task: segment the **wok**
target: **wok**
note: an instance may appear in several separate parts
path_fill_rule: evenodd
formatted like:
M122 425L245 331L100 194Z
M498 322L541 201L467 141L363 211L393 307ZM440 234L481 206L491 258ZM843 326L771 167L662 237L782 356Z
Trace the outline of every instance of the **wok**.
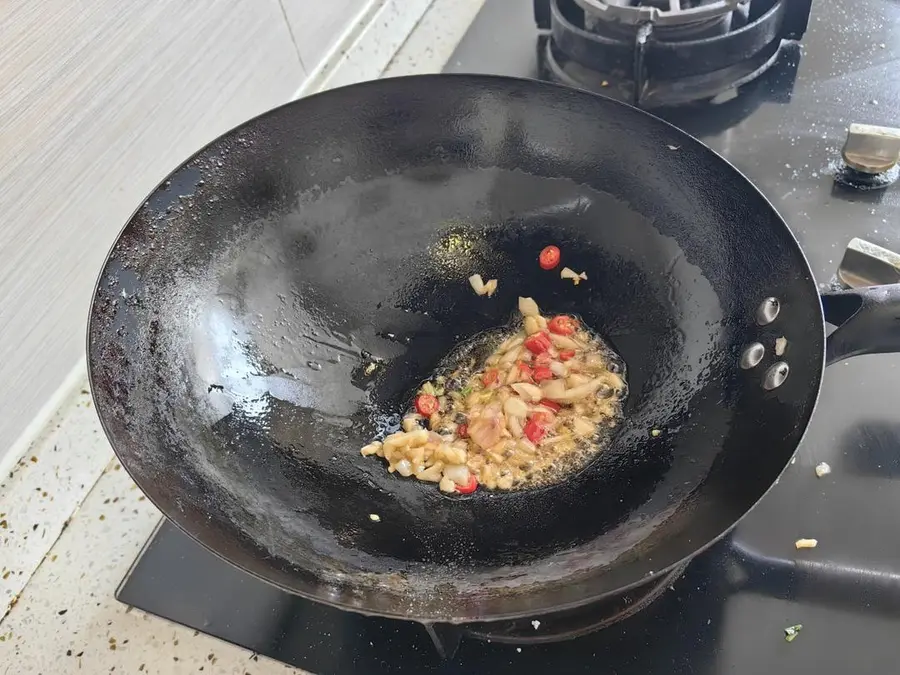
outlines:
M820 295L801 249L774 207L735 168L697 141L651 115L612 100L555 85L500 77L441 75L376 81L318 94L265 113L213 142L172 173L132 216L110 252L96 285L88 331L89 373L100 421L124 468L164 514L198 542L253 575L307 598L363 613L431 622L491 621L572 608L632 588L696 554L727 532L763 496L789 462L813 412L826 359L898 348L897 291L893 286L823 296L826 319L843 325L826 340ZM479 489L471 496L444 496L434 485L389 474L379 459L361 457L358 449L391 425L431 370L459 341L509 321L519 295L533 296L546 312L576 314L607 339L627 364L630 392L612 444L583 471L552 487L507 493ZM547 243L560 246L568 266L589 275L578 287L538 268L536 255ZM465 279L474 272L500 281L492 299L475 296ZM761 363L745 369L746 347L761 343ZM773 353L776 338L789 341L783 357Z

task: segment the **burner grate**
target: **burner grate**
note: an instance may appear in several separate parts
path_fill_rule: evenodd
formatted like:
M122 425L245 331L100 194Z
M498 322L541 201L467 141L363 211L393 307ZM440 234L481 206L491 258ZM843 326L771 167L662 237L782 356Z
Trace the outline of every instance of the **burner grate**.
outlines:
M671 25L701 21L726 15L736 10L739 6L749 4L750 0L575 0L585 13L587 21L617 22L635 25L648 22L660 25Z
M664 107L711 99L724 92L733 90L759 76L775 63L785 40L799 39L806 30L812 0L698 0L689 7L685 0L617 0L615 5L608 0L535 0L535 16L538 26L547 26L546 40L540 42L538 58L542 77L615 97L644 108ZM649 11L654 20L634 21L635 13ZM660 19L660 12L679 17L668 22Z

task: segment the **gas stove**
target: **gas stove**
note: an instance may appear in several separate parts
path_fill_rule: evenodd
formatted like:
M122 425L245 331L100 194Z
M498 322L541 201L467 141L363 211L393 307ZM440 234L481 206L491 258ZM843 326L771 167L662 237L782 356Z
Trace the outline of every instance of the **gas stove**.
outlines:
M731 535L664 580L576 614L537 617L502 625L429 626L352 614L290 596L230 566L163 522L118 590L121 601L320 675L401 673L615 673L619 675L700 675L814 672L824 675L894 672L900 653L896 630L900 616L900 559L895 522L900 502L900 426L895 402L900 394L900 354L857 358L827 369L817 412L791 468ZM646 107L715 149L756 183L783 215L801 243L820 282L856 284L900 280L900 246L900 185L891 185L900 139L895 132L851 125L897 126L900 121L900 6L890 0L832 0L813 4L788 0L552 0L531 4L521 0L488 0L446 67L448 71L551 78L549 55L570 76L579 63L577 86L595 88ZM605 61L584 63L562 21L554 23L554 14L576 24L583 40L614 43ZM734 55L734 62L694 62L683 56L702 46ZM749 28L758 51L738 53L722 41ZM798 552L793 543L804 536L818 539L818 548ZM780 17L765 31L755 24L774 12ZM820 478L813 469L825 461L832 472ZM660 59L669 47L683 58ZM785 628L803 625L788 642Z
M806 32L812 0L534 0L535 22L546 34L537 46L542 77L615 97L643 108L655 108L711 99L753 80L776 63L786 42L799 40Z

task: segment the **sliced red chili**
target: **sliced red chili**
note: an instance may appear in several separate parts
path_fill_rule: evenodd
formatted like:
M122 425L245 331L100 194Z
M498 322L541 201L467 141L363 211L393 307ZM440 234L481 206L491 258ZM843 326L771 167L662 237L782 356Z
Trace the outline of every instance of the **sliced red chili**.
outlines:
M490 387L490 386L499 382L499 370L495 368L489 368L482 376L482 382L485 387Z
M547 351L551 346L551 341L548 334L545 332L539 332L528 337L524 342L525 347L534 354L541 354Z
M550 368L545 366L538 366L533 369L533 378L535 382L539 382L548 380L553 379L554 375Z
M554 268L559 264L561 257L561 253L558 247L552 245L544 248L539 255L539 264L542 269L546 270L550 270Z
M415 407L418 413L423 416L428 417L439 411L440 405L438 399L433 395L424 393L417 396L415 400Z
M466 423L458 424L456 433L459 438L468 438L468 424Z
M469 482L465 485L456 485L456 491L461 494L469 494L475 491L478 486L478 481L474 474L470 473L469 478Z
M552 318L548 323L548 328L550 332L564 336L571 335L578 329L578 324L576 320L569 316L564 315L560 315Z
M546 428L542 422L537 420L535 415L526 424L523 431L525 435L531 442L536 443L540 442L546 434Z
M561 409L561 405L555 402L548 399L542 399L538 404L542 406L550 409L557 413Z
M561 350L558 355L559 359L564 362L574 358L575 354L575 350Z
M529 381L533 378L533 371L532 367L528 364L520 361L518 365L519 370L522 377Z

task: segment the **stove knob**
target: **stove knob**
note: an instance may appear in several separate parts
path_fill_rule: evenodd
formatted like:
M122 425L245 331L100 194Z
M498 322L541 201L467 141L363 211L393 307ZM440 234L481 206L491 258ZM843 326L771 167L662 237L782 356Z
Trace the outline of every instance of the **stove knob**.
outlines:
M857 171L867 174L881 174L893 168L900 160L900 129L855 123L850 125L846 141L842 150L842 157L847 166Z

